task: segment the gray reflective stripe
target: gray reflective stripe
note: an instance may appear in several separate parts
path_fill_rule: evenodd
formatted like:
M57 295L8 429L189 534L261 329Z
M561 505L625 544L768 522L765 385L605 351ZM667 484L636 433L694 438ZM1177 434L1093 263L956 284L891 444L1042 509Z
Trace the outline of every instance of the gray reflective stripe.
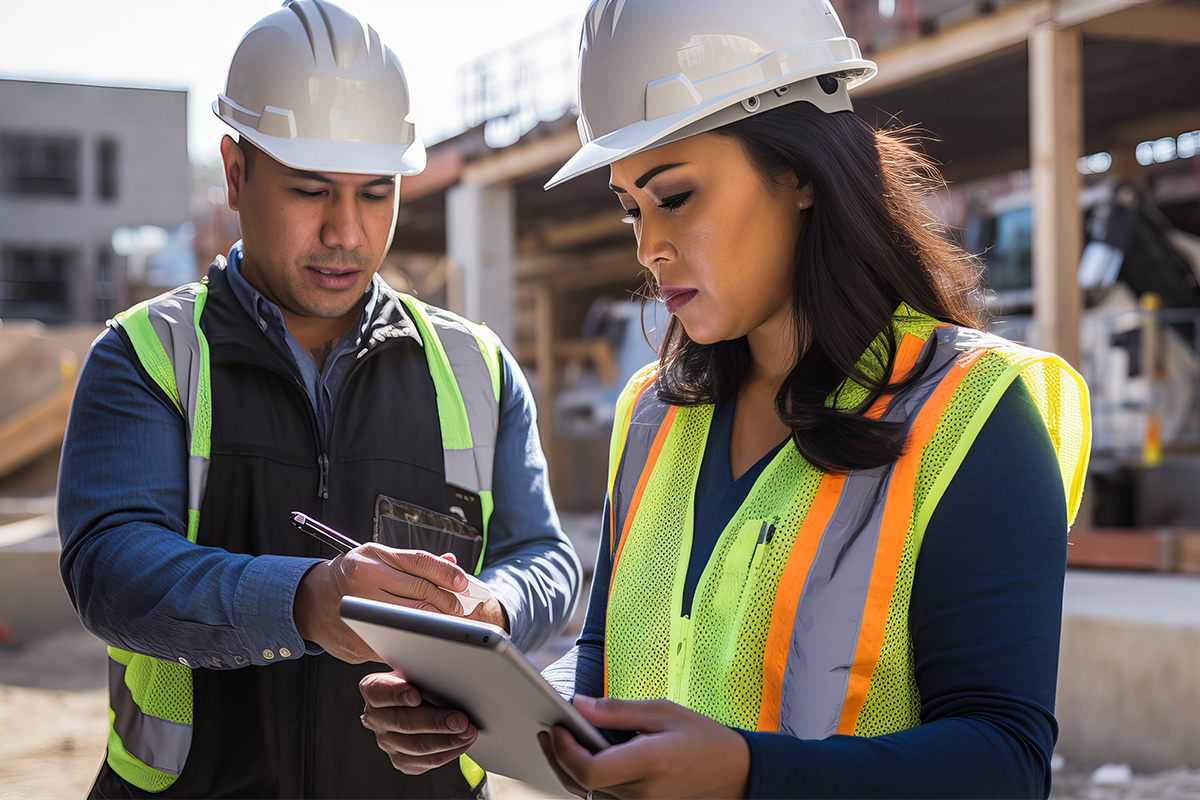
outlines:
M195 303L195 290L189 286L172 295L161 298L147 306L148 318L174 369L177 392L188 418L187 435L190 449L199 386L200 352L194 317Z
M894 464L870 470L859 470L848 473L837 505L823 533L798 602L784 675L778 730L802 738L823 739L837 732L858 640ZM916 414L948 372L959 353L957 328L938 328L925 345L938 347L920 380L894 398L883 415L884 420L914 422Z
M613 489L612 505L617 529L611 532L611 547L615 554L637 484L646 466L648 457L654 441L669 410L669 405L658 400L653 382L637 400L632 411L623 452L619 458L616 479Z
M204 496L210 460L199 456L190 456L188 466L188 496L189 508L198 512Z
M456 320L433 310L427 313L430 322L435 328L450 365L466 410L472 443L471 451L445 450L445 467L447 482L478 493L492 490L495 443L498 431L499 407L486 357L480 350L480 343L473 332Z
M109 658L109 687L110 705L113 712L113 729L127 752L151 768L161 772L176 775L182 771L189 752L192 733L192 725L173 722L145 714L138 706L125 682L126 665Z

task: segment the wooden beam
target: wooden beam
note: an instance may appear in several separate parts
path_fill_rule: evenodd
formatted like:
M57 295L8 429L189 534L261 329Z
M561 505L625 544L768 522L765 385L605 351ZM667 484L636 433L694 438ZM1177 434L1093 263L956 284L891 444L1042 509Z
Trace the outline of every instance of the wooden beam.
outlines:
M1200 98L1197 98L1195 106L1191 108L1174 110L1156 116L1130 120L1112 128L1095 134L1097 138L1102 137L1107 141L1122 142L1134 142L1135 148L1137 143L1154 140L1167 136L1173 136L1200 129Z
M495 151L494 155L469 163L462 168L461 182L489 186L526 177L549 168L559 166L567 161L578 150L580 143L578 134L573 127L526 143L518 142L512 146Z
M444 190L458 181L463 165L463 157L461 149L451 145L439 148L435 147L428 151L427 167L419 174L400 178L401 203L409 202Z
M1153 6L1140 5L1111 15L1088 21L1081 26L1084 35L1129 40L1138 40L1187 45L1200 45L1200 9L1182 6Z
M0 426L0 478L5 477L37 458L61 446L67 425L69 411L75 388L73 382L58 390L55 394L8 418Z
M1053 7L1053 21L1056 26L1062 28L1080 26L1134 8L1153 5L1159 0L1056 0Z
M1034 308L1039 348L1055 352L1077 368L1080 363L1079 331L1083 298L1076 277L1081 252L1082 222L1077 199L1083 183L1075 165L1082 151L1082 99L1081 36L1078 29L1063 30L1046 23L1033 29L1029 36L1030 76L1031 167L1033 190L1033 274Z
M571 249L598 241L610 240L620 236L628 237L630 250L634 247L632 228L624 222L619 214L613 211L604 211L588 217L565 220L549 220L539 226L537 230L520 238L517 245L517 252L540 252Z
M1037 0L1007 6L991 14L972 18L960 24L945 28L932 35L912 40L871 55L880 69L877 76L852 92L853 99L866 98L881 94L935 77L1025 46L1031 29L1052 19L1052 6L1049 0Z

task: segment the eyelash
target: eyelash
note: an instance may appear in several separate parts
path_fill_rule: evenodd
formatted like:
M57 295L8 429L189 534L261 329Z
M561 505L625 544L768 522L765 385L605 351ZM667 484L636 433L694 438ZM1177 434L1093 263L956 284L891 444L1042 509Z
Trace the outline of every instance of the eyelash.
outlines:
M327 192L323 190L312 192L300 189L294 189L297 193L306 198L314 198L322 196ZM370 193L363 193L362 197L366 200L371 201L380 201L388 199L386 195L378 195Z
M686 203L692 193L693 192L689 191L665 198L658 206L660 208L670 212L676 211ZM641 210L635 207L626 209L622 221L629 223L633 223L641 217Z

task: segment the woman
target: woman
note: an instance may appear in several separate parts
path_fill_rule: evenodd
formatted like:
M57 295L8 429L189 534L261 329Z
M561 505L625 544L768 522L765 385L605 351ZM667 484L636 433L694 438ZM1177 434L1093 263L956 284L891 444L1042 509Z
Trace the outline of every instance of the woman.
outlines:
M851 111L846 89L875 74L824 0L595 0L585 20L580 59L580 149L549 185L604 166L637 239L637 257L672 315L659 361L634 377L617 404L603 536L585 628L574 651L545 673L591 722L623 741L593 756L560 727L541 744L566 788L578 794L625 796L1046 796L1056 727L1053 715L1066 534L1079 502L1089 440L1085 385L1062 360L984 334L970 301L979 266L944 237L922 198L937 173L899 136L874 131Z

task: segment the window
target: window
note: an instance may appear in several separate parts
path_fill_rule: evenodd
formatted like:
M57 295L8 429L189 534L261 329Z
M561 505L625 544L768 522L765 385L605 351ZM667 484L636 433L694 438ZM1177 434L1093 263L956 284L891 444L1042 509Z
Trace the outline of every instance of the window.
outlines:
M118 195L118 142L114 139L101 139L96 142L96 158L97 172L96 176L97 196L102 200L115 200Z
M99 321L107 320L115 314L115 307L114 252L107 246L103 246L98 249L95 274L95 319Z
M7 194L40 196L75 197L79 192L80 157L78 140L72 137L5 134L0 136L0 190Z
M75 271L76 255L71 251L16 248L4 250L0 268L0 318L7 317L37 319L47 323L62 323L70 320L70 284Z

